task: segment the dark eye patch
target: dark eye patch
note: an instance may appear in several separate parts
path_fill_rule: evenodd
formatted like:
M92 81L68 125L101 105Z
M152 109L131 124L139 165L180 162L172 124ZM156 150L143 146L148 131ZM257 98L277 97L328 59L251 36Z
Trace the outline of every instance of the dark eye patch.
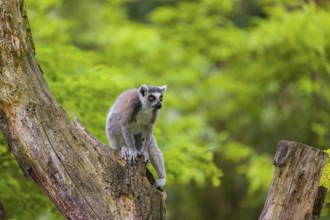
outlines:
M153 101L156 99L155 96L151 95L149 97L148 95L148 100L152 102Z
M162 94L159 98L160 101L163 101L163 96Z

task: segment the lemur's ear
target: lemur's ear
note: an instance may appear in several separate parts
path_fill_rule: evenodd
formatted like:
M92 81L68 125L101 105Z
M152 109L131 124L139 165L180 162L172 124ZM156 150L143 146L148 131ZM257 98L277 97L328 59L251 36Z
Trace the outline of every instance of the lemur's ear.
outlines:
M145 96L147 91L149 90L147 86L144 84L143 85L142 84L139 90L139 91L143 97Z
M167 85L164 85L159 87L161 90L163 92L167 90Z

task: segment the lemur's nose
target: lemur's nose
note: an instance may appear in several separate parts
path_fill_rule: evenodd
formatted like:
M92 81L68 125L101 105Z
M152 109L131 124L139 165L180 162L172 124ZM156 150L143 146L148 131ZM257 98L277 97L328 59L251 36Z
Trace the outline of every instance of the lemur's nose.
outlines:
M162 103L160 102L156 102L158 103L154 106L157 110L158 109L162 108Z

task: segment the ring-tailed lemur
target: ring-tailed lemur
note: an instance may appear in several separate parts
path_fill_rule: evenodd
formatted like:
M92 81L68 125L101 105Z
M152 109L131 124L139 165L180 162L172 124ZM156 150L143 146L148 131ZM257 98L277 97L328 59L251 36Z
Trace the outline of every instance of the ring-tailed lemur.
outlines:
M158 87L142 85L139 89L131 89L124 92L118 97L108 113L106 121L106 132L110 147L121 151L121 158L127 160L131 163L136 161L138 155L143 156L145 162L151 161L157 173L158 178L155 184L156 188L165 186L166 178L164 160L161 152L157 145L153 132L155 122L158 114L158 110L162 107L163 93L167 89L166 85Z

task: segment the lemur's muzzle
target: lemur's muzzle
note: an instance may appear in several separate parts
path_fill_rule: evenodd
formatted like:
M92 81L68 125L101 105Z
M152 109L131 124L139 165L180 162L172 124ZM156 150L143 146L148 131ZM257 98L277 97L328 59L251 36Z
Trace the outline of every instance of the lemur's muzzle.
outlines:
M158 109L162 108L162 103L161 102L157 102L153 107L153 108Z

